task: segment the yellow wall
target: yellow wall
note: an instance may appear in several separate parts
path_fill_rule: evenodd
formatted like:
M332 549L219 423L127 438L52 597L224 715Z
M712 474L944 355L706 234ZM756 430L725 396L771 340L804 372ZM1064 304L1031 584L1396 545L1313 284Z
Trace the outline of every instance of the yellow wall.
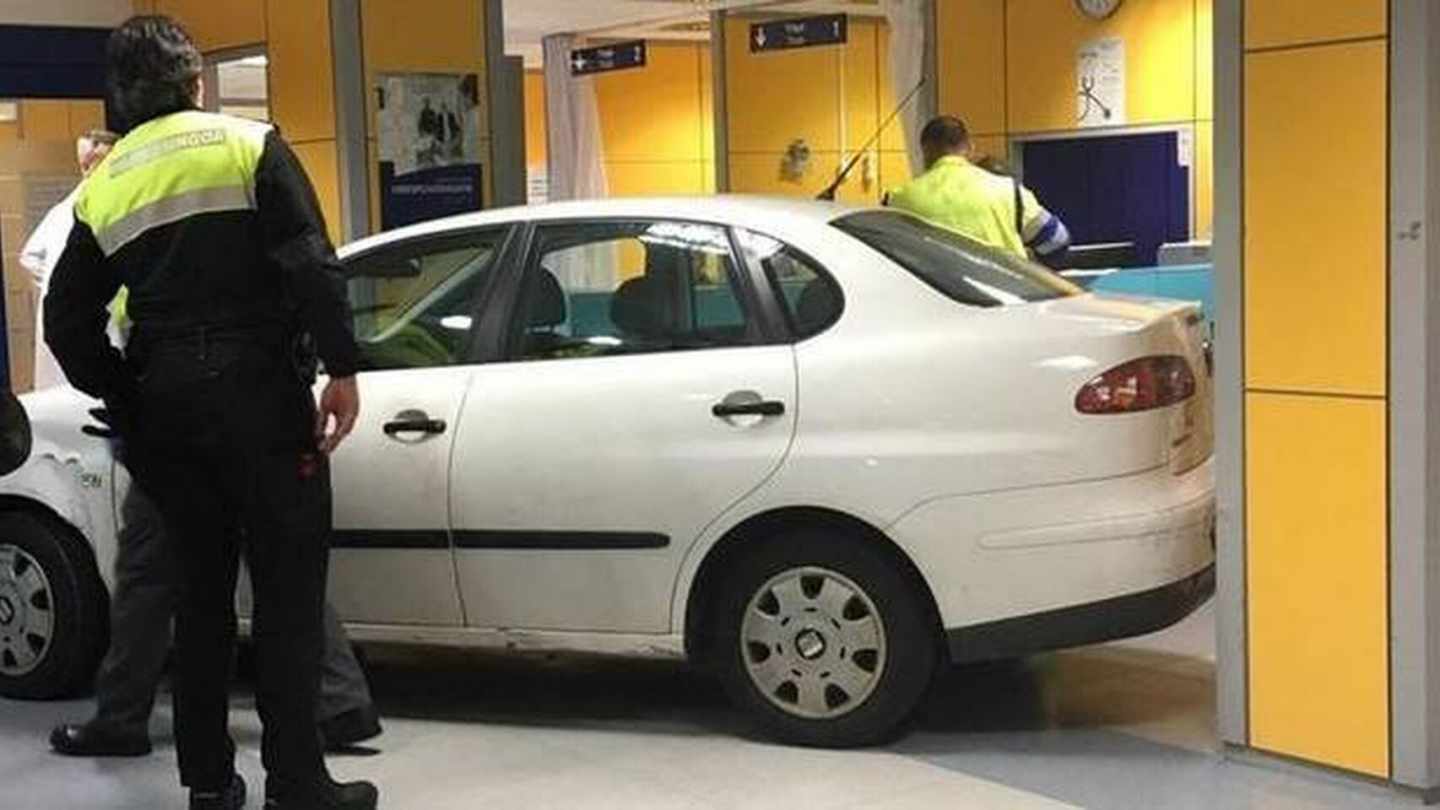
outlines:
M848 44L752 55L749 48L749 26L756 18L735 15L727 20L727 93L729 138L730 186L732 191L813 196L834 180L846 150L861 148L894 105L888 60L888 27L883 22L851 17ZM856 168L840 191L840 200L877 203L884 189L905 182L910 176L898 123L882 138L882 151L871 152L872 171ZM809 171L799 183L781 179L781 161L790 142L802 138L813 152Z
M940 112L964 118L976 136L977 149L1003 157L1009 152L1005 138L1076 129L1076 54L1081 45L1094 39L1121 37L1126 45L1127 125L1190 125L1196 136L1192 235L1208 239L1212 231L1213 192L1209 142L1213 134L1213 0L1129 0L1108 20L1096 21L1082 15L1071 0L938 0L937 13Z
M715 189L713 111L709 44L649 42L646 67L600 74L593 77L600 120L606 173L611 196L713 193ZM525 92L526 120L526 163L533 170L546 170L546 122L544 77L540 70L526 73Z
M527 169L532 172L547 172L547 160L548 150L546 100L544 74L542 70L526 70L524 77L525 122L526 138L526 159Z
M708 44L662 43L649 43L646 67L600 74L593 77L599 111L608 186L611 196L655 194L702 194L714 191L712 119L708 113L710 92Z
M378 72L433 72L457 74L472 73L477 75L481 95L479 152L484 169L484 196L487 206L493 198L493 165L488 123L489 105L484 97L487 80L485 41L485 16L483 4L474 0L426 0L423 13L417 13L414 0L366 0L361 5L366 87L373 88ZM378 148L374 126L370 129L371 225L379 228ZM374 122L377 114L375 93L366 91L368 120Z
M269 59L268 76L271 117L294 148L316 189L332 240L340 235L340 215L329 8L328 0L135 0L136 12L169 14L186 27L202 51L208 53L246 46L264 46Z
M18 256L24 242L38 222L29 216L27 200L32 179L47 181L72 177L78 181L78 169L75 163L75 139L86 131L104 126L104 104L97 100L56 100L28 99L20 102L18 121L0 123L0 266L3 270L5 302L5 334L0 337L7 340L10 384L13 390L24 391L32 387L35 305L38 296L28 272L19 266Z
M1389 773L1389 728L1387 553L1386 297L1387 77L1384 0L1318 4L1291 0L1248 0L1244 100L1244 243L1249 691L1252 744L1258 748L1382 777ZM1346 115L1332 115L1334 98L1345 98Z

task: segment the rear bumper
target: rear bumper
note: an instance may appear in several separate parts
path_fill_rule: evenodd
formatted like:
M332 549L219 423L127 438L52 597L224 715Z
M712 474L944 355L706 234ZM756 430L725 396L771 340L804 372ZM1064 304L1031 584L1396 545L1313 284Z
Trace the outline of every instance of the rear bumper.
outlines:
M1216 585L1214 565L1193 575L1157 588L1088 604L946 630L946 637L952 661L957 663L1008 658L1049 650L1092 644L1151 633L1173 625L1188 616L1214 594Z

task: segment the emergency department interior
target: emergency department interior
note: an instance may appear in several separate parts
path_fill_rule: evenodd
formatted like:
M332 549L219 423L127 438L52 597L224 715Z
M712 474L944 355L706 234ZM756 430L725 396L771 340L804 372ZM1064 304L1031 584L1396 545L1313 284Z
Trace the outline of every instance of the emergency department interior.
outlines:
M187 30L204 56L203 110L273 124L303 164L340 257L361 354L361 419L331 463L334 509L328 588L380 732L328 747L332 774L377 783L383 808L480 808L1397 808L1440 802L1440 2L1392 0L0 0L0 197L6 444L22 448L0 483L0 808L179 808L170 662L159 679L143 757L58 751L51 730L97 716L96 674L125 633L113 632L129 473L87 411L97 403L36 371L41 278L26 258L43 218L81 182L76 143L107 129L106 38L132 15L167 14ZM255 808L264 782L245 576L229 725ZM979 206L1027 245L1023 258L957 226ZM963 122L963 139L934 142L935 121ZM1061 229L1067 244L1053 256L1038 249Z

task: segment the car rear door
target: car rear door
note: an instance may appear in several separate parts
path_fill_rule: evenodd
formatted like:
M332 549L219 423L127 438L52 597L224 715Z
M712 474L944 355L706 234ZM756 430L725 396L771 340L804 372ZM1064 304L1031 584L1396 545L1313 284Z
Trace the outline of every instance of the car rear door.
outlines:
M451 626L463 625L463 612L455 581L448 513L448 474L457 421L475 369L473 353L479 306L491 288L510 230L491 228L408 241L349 260L349 290L363 362L360 375L361 417L353 432L333 457L334 528L329 595L341 618L349 622Z
M675 577L687 550L711 522L767 479L779 467L793 436L797 403L793 351L759 302L758 286L735 255L728 230L711 224L640 219L539 224L533 230L498 345L507 361L476 368L458 428L452 471L451 515L459 580L469 625L475 627L565 631L668 632Z

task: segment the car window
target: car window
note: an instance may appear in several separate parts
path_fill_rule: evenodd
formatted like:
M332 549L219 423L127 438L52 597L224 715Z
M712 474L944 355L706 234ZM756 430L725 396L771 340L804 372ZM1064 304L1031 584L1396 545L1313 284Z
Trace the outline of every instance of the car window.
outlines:
M755 342L756 332L725 229L714 225L669 221L609 221L539 226L517 313L512 355L521 359L556 359L735 346Z
M877 250L936 289L960 303L980 307L999 307L1082 294L1082 289L1043 267L909 215L891 211L865 211L835 219L833 226Z
M348 290L356 338L361 350L362 367L366 369L424 368L467 362L477 301L504 244L504 230L449 237L371 254L351 262L348 272Z
M769 282L783 305L793 334L802 339L820 333L837 321L843 309L843 296L837 283L812 260L793 247L771 237L743 229L736 229L737 239L748 260L762 267Z

